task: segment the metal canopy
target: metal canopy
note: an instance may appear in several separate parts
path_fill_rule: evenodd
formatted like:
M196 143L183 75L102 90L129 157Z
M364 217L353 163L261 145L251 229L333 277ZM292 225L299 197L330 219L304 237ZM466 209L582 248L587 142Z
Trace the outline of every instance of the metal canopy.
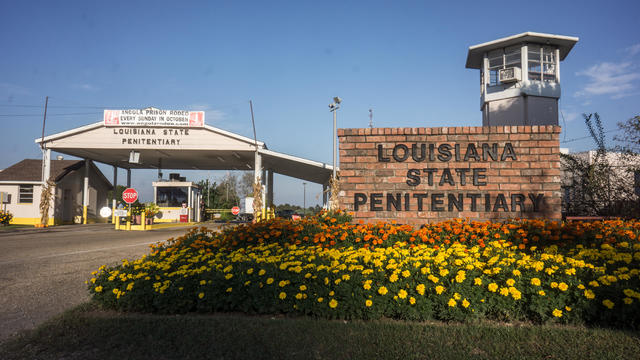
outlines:
M252 139L207 125L201 128L139 127L109 127L100 122L45 137L43 141L46 148L56 152L128 169L227 170L255 170L256 142ZM320 184L327 184L332 174L332 166L327 164L268 150L263 142L258 141L257 145L263 169ZM140 164L129 163L130 151L140 152ZM34 140L40 145L41 138Z

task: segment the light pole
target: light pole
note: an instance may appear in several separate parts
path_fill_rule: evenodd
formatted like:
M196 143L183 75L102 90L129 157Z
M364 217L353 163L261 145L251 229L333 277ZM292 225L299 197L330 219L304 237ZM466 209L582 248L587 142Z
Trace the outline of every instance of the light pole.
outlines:
M306 215L306 182L303 182L303 207L304 213L302 214Z
M337 124L336 115L337 111L340 107L342 99L338 97L334 97L333 100L334 102L329 105L330 110L333 114L333 170L332 179L334 183L336 180L336 170L337 154L336 150L337 128Z

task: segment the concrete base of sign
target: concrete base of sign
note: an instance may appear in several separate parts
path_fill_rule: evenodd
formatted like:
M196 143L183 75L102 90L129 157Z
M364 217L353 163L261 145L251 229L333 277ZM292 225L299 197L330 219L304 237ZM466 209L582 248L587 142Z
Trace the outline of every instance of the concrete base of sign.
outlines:
M200 224L195 222L190 222L188 223L166 223L147 225L141 224L143 225L131 225L127 226L127 224L120 224L116 226L115 230L136 231L144 231L160 229L164 228L179 227L197 226L196 225Z

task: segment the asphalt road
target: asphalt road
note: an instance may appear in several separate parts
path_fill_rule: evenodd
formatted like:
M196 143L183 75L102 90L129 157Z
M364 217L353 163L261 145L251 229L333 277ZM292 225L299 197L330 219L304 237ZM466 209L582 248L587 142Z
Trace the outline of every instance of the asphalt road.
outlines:
M85 282L100 265L119 263L124 257L131 260L149 252L149 244L184 234L189 228L172 228L149 231L116 231L108 224L95 224L93 225L77 225L54 227L46 229L30 229L8 232L0 232L0 341L4 341L13 334L21 330L33 328L51 317L88 300L89 296Z

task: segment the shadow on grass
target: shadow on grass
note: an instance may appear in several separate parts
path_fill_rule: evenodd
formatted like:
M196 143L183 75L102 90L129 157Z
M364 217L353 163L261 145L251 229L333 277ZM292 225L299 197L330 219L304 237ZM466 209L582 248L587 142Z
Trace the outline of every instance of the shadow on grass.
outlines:
M4 343L0 349L0 359L263 359L496 359L576 359L636 359L640 351L640 333L620 330L551 326L512 326L496 324L455 324L406 322L390 320L370 321L334 321L301 317L284 317L250 316L238 314L190 315L167 315L127 314L101 311L92 304L84 304L50 320L36 329L21 334Z

